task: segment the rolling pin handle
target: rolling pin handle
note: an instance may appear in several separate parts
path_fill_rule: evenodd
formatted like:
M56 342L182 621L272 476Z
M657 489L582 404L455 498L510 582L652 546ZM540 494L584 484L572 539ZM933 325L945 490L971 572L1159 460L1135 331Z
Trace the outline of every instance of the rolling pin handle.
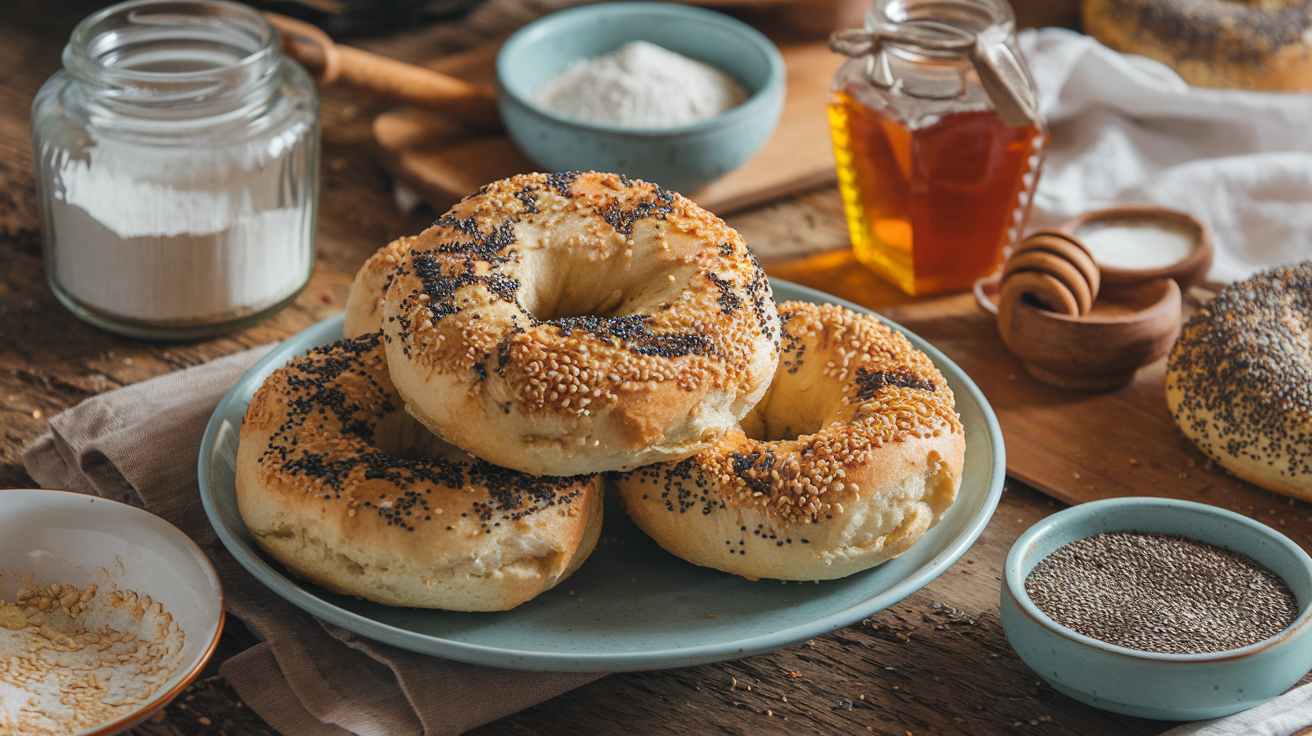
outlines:
M264 12L264 16L279 33L283 52L302 65L320 87L326 87L339 80L341 72L341 59L335 44L325 32L310 23L272 12Z
M281 34L283 51L302 64L321 87L338 82L357 90L375 94L398 103L432 110L484 128L495 129L500 127L495 91L490 87L474 84L416 65L407 63L348 46L338 46L320 29L308 23L267 11L264 16Z

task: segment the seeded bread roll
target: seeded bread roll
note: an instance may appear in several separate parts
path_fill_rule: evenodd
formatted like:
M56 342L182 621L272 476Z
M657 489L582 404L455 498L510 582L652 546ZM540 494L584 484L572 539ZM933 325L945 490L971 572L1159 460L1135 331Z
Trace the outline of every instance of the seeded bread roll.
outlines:
M621 175L588 173L522 175L496 182L453 207L407 249L396 266L383 301L383 326L391 374L409 412L442 438L489 462L528 473L558 475L628 469L654 462L687 457L714 443L754 406L764 392L778 359L778 319L768 281L738 232L681 195Z
M1312 261L1262 272L1248 280L1229 285L1205 305L1186 323L1170 355L1166 377L1166 398L1171 411L1182 432L1204 452L1234 474L1270 490L1312 501Z
M393 241L374 253L357 272L349 292L345 310L343 332L345 337L351 338L380 331L382 322L382 299L391 281L394 267L417 240L417 236L406 236Z
M1312 90L1312 0L1083 0L1082 11L1084 30L1112 49L1153 58L1170 66L1193 86L1269 90Z
M784 335L780 364L767 395L737 429L710 448L687 460L641 468L616 479L620 498L632 520L666 550L690 562L754 579L814 580L838 578L878 565L905 552L939 521L955 499L961 480L966 440L950 388L929 358L875 317L833 306L793 302L778 305Z
M600 536L602 494L600 477L533 477L488 464L439 441L405 413L389 378L380 332L319 347L270 375L251 401L242 424L236 470L238 509L259 546L297 575L327 589L389 605L477 611L507 610L550 588L572 573L588 556Z

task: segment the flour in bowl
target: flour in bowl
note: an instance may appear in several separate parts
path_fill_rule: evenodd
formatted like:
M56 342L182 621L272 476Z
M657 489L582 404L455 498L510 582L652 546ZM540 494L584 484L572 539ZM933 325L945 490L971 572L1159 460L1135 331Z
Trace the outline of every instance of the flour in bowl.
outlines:
M14 604L0 600L0 736L64 736L137 713L160 693L182 663L185 635L159 603L130 591L117 590L101 594L95 584L80 589L72 585L29 585L20 590Z
M742 103L747 97L742 87L731 77L713 66L691 59L644 41L634 41L609 54L577 62L543 84L534 94L534 103L563 116L587 122L627 128L652 129L682 127L712 118Z

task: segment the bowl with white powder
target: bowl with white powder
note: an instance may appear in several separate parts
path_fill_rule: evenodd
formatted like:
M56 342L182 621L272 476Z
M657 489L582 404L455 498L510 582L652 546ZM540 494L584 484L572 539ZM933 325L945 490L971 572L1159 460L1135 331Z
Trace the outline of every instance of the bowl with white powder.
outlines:
M528 157L548 171L595 170L625 174L683 192L693 192L745 163L772 135L782 110L785 92L785 67L778 49L758 31L728 16L699 8L665 3L621 2L585 6L552 14L520 30L504 44L497 58L498 98L501 116L512 138Z
M1116 293L1157 278L1170 278L1176 281L1182 292L1205 281L1214 259L1214 249L1210 230L1203 221L1186 212L1150 204L1129 204L1083 213L1062 224L1060 230L1077 238L1088 250L1100 268L1103 293Z
M223 623L223 599L216 572L199 548L177 528L141 509L94 496L52 490L0 490L0 733L33 736L102 736L132 729L165 705L196 677L215 649Z

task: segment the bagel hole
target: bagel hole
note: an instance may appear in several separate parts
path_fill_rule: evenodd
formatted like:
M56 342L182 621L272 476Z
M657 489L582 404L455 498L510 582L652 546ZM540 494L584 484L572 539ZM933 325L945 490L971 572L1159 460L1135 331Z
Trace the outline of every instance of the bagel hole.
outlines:
M770 391L748 414L741 422L744 434L750 439L762 442L792 441L819 431L825 426L825 417L813 412L802 411L798 412L794 406L783 407L779 410L771 411L774 391ZM794 402L782 402L790 405Z
M624 302L624 291L620 288L613 289L607 294L602 294L589 290L585 293L567 288L560 291L549 308L543 309L540 301L538 309L529 308L530 313L540 320L546 322L571 318L588 317L606 318L616 316L617 312Z
M745 435L751 439L764 442L791 441L815 434L831 424L845 418L844 382L825 374L827 357L817 354L817 348L811 347L811 357L807 358L804 352L785 350L780 356L780 362L769 388L761 400L741 422Z
M472 462L472 456L459 448L443 440L434 434L424 425L405 411L395 411L380 420L375 429L374 446L385 455L411 460L440 459L452 462Z
M571 257L548 259L539 251L529 251L524 257L524 273L532 274L521 294L521 302L525 310L542 323L575 318L592 317L604 319L634 314L648 314L676 301L695 271L693 267L659 258L615 255L593 260L578 251L570 251Z

